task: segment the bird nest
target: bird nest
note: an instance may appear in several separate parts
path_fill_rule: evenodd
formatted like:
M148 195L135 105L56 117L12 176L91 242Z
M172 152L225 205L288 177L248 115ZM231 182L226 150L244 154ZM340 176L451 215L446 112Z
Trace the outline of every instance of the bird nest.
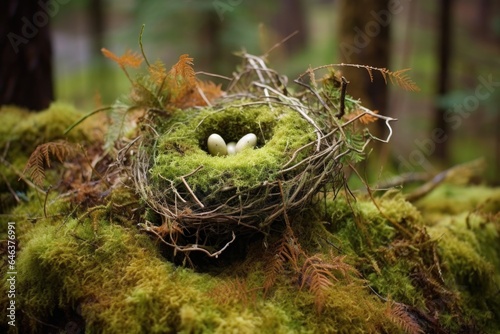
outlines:
M392 133L389 123L392 119L373 112L361 106L359 102L346 95L347 81L330 67L310 69L294 81L299 89L296 93L288 87L286 78L267 66L262 58L243 53L243 64L233 76L224 95L213 104L199 91L208 106L171 111L148 109L149 121L141 123L143 131L122 150L138 152L130 166L135 187L154 214L147 215L145 223L141 224L142 228L156 235L165 243L178 251L201 251L215 258L239 236L251 233L268 234L273 221L288 218L299 212L311 202L321 189L337 191L344 185L343 165L363 160L363 151L371 140L387 142ZM235 141L250 132L257 136L256 146L231 156L213 156L208 153L207 140L212 133L219 133L228 141ZM379 119L384 120L390 130L387 139L381 139L371 135L364 125ZM327 74L318 81L315 77L316 71L327 68ZM372 68L365 67L371 76Z

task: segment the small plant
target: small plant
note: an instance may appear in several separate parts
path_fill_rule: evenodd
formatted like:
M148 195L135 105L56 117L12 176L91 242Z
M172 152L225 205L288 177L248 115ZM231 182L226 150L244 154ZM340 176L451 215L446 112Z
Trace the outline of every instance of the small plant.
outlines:
M26 164L23 173L28 175L33 181L35 185L42 186L45 179L45 167L51 168L51 161L55 158L61 163L77 154L77 149L73 145L66 141L60 140L61 141L50 142L39 145L31 155Z

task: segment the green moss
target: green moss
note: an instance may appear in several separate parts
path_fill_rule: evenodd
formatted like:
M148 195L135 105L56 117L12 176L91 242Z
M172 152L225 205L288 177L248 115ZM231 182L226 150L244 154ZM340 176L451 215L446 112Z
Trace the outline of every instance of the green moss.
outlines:
M97 142L102 138L102 124L96 119L85 123L71 131L68 135L64 135L64 131L72 124L81 118L83 114L70 105L62 103L54 103L46 110L36 113L15 107L1 107L0 113L0 150L6 153L1 157L6 161L0 164L0 214L15 204L11 191L18 192L21 198L26 190L24 182L19 180L19 176L31 154L37 146L44 143L61 139L82 144Z
M42 322L53 324L56 314L78 312L84 320L86 332L166 333L170 332L189 333L301 333L404 332L403 320L391 317L388 304L374 294L354 274L350 282L343 280L334 283L326 295L322 313L316 313L315 296L285 275L278 280L271 293L264 295L261 289L266 273L266 258L262 247L252 246L250 256L243 262L227 266L217 276L177 267L161 258L155 245L144 235L138 234L132 226L101 221L96 224L69 219L65 222L55 217L47 220L42 219L21 233L22 245L18 255L18 269L19 309L24 310L17 318L23 330L43 331ZM399 197L378 199L378 205L387 217L381 217L371 200L360 199L350 207L344 198L340 196L317 205L323 209L306 212L293 223L300 241L308 251L327 254L333 250L348 255L347 261L357 265L371 287L383 296L425 311L426 291L412 280L412 271L415 267L413 255L423 259L425 254L418 252L390 258L392 243L402 238L401 233L388 222L387 218L399 221L409 230L422 225L421 217L414 207ZM457 330L467 322L493 330L498 327L493 320L500 304L495 294L498 252L498 233L494 224L487 223L481 215L470 216L468 228L465 214L457 220L443 222L428 230L438 241L447 288L460 292L460 325L453 325L453 313L444 310L439 318L444 325ZM42 216L42 207L33 199L32 204L19 207L16 212L31 211L34 216ZM58 210L69 211L56 198L50 198L49 217ZM117 204L131 201L130 194L117 194L111 196ZM235 278L246 282L244 286L234 286ZM317 215L329 217L328 221L320 219ZM3 289L1 303L6 302ZM111 218L103 212L101 217Z
M184 122L179 122L179 117L183 120L187 117L184 110L180 116L173 116L172 123L172 129L159 139L157 153L151 172L152 178L157 184L163 184L165 179L170 180L175 184L180 183L180 177L186 175L193 174L186 178L193 190L209 194L223 186L228 187L249 187L257 185L266 180L274 180L283 164L289 160L294 151L315 139L313 128L295 111L276 105L271 108L267 105L259 106L230 107L220 110L204 109L197 112L188 120ZM212 156L207 153L206 141L210 134L215 133L222 135L226 142L236 141L244 135L251 132L258 136L257 149L249 149L233 156ZM191 173L201 167L195 174Z
M76 109L71 105L60 103L54 103L46 110L34 113L30 113L25 110L13 107L5 107L0 110L0 120L1 124L10 124L9 127L2 127L0 139L0 144L4 145L7 142L15 141L16 145L12 148L21 148L34 150L37 145L50 141L66 138L72 141L78 141L85 140L92 129L92 127L96 127L96 123L90 122L83 126L77 128L73 131L69 133L68 137L64 137L64 131L72 124L81 118L84 114ZM31 151L23 152L29 156Z
M420 200L416 205L426 216L426 223L431 224L446 215L453 215L474 210L478 205L487 201L486 205L491 206L490 211L495 212L500 211L500 189L483 186L465 186L446 184L437 188L427 196Z
M464 315L468 321L478 321L483 327L487 328L486 332L493 332L500 327L500 297L498 290L500 283L500 238L498 221L489 221L487 216L463 213L455 216L443 218L433 226L429 228L429 233L438 243L443 266L443 274L448 285L454 288L459 293L461 306L464 310ZM449 325L453 328L454 323L451 321Z
M342 243L341 247L345 247L344 251L350 254L355 254L360 255L368 251L368 252L379 247L384 247L391 243L394 239L401 237L405 230L412 230L418 228L423 225L421 216L417 209L401 197L376 199L377 203L374 203L371 199L359 197L358 200L353 200L347 201L344 196L339 196L334 199L329 199L324 203L320 203L318 207L319 214L328 222L327 227Z

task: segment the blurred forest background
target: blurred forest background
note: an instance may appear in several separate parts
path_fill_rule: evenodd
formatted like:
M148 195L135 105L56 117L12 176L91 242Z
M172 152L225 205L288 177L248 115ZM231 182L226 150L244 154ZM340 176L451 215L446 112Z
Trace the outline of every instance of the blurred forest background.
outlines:
M183 0L171 1L53 0L58 9L50 13L50 38L52 43L53 98L71 103L88 112L100 104L112 104L116 98L128 92L129 83L117 66L102 56L100 50L103 46L119 55L128 49L139 51L138 38L143 23L145 27L143 39L144 49L150 60L161 59L167 64L174 64L180 54L189 53L195 60L195 69L229 76L240 60L233 53L243 49L250 53L261 55L293 32L299 32L269 54L269 65L289 77L290 82L309 67L344 62L386 67L394 71L411 67L409 74L422 90L418 92L408 92L385 82L378 76L372 84L365 70L343 71L349 83L347 93L361 99L365 106L398 119L393 125L394 135L388 145L373 148L367 165L360 172L374 182L382 180L390 175L412 172L435 173L445 168L481 157L486 159L488 166L485 178L489 183L500 184L500 0L422 0L418 1L404 0L279 0L275 1L253 0ZM5 40L9 23L3 19L2 53L11 46ZM11 7L22 0L7 0ZM4 55L1 67L9 66ZM385 135L382 123L378 133ZM0 80L6 74L2 70Z

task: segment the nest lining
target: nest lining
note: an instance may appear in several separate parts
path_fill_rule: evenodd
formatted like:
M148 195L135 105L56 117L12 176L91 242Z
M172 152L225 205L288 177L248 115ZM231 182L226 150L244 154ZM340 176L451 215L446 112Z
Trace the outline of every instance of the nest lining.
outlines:
M202 200L216 200L213 195L218 189L254 187L264 182L273 182L277 177L282 165L288 161L294 152L314 139L314 129L295 112L288 108L281 106L270 107L266 104L258 106L229 107L217 110L209 109L191 112L196 114L189 122L175 125L173 129L159 138L157 151L151 171L151 180L157 189L164 189L172 184L176 187L183 183L180 176L190 175L187 179L191 189ZM212 156L207 153L206 142L210 133L218 133L229 141L233 141L249 132L255 133L258 139L256 148L246 150L234 156ZM308 154L306 149L296 159Z

